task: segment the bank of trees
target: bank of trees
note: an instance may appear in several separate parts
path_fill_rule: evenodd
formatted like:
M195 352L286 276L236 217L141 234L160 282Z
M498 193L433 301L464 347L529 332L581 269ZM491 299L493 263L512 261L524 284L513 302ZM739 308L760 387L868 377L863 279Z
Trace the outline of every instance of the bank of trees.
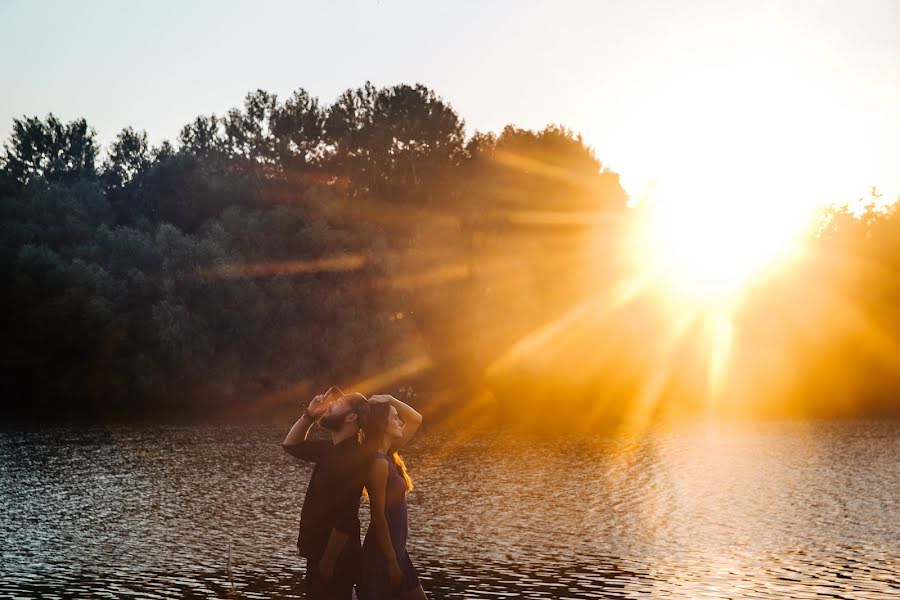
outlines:
M63 123L54 117L17 119L0 158L0 317L0 385L3 415L54 417L203 416L271 409L264 400L285 391L373 377L390 391L407 383L457 389L463 398L487 387L514 411L535 412L520 404L523 382L546 381L533 399L546 399L558 381L579 382L571 391L589 399L597 387L627 396L641 385L637 380L609 388L623 373L553 362L554 352L503 379L493 367L530 333L627 278L624 256L631 212L617 174L605 168L577 134L555 125L536 132L510 126L498 133L465 134L463 120L445 101L424 86L375 87L366 83L327 106L301 89L284 100L262 90L248 94L242 106L221 115L200 116L183 128L176 142L150 146L146 133L126 128L103 150L85 120ZM841 328L797 377L797 393L813 393L818 369L840 374L841 393L872 396L874 406L889 406L899 333L900 218L896 210L872 210L862 215L836 210L815 242L818 256L802 277L844 285L842 301L860 311L877 335ZM581 330L585 352L606 355L651 342L627 338L642 318L639 307L606 331ZM759 333L781 304L759 301L745 318ZM760 343L778 343L774 333Z
M514 210L624 211L625 197L615 174L604 169L578 136L555 126L539 132L514 129L465 139L462 120L446 102L423 86L374 87L368 84L324 105L301 89L283 101L262 90L247 95L244 104L222 116L200 116L183 128L176 143L151 147L144 132L125 128L104 151L84 119L65 124L54 117L17 119L0 161L0 251L3 413L62 416L216 413L303 380L314 385L383 373L424 358L435 367L461 368L471 347L457 342L476 334L467 329L490 316L469 305L487 297L501 257L516 252L516 227L507 216ZM543 316L537 304L505 297L521 328ZM521 260L505 293L515 295L539 283ZM512 329L493 340L482 336L483 350L516 334ZM527 162L526 167L496 158L505 151ZM478 260L486 239L495 262ZM490 263L496 270L480 274L477 269ZM555 170L541 170L549 158Z

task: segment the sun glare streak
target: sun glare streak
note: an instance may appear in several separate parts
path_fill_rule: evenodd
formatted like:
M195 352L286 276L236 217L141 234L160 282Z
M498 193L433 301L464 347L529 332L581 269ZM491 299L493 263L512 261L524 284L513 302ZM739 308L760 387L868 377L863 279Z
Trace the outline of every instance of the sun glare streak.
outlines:
M343 255L318 259L275 262L232 264L201 268L198 272L203 279L230 279L268 277L282 275L294 275L327 272L338 272L357 271L367 263L365 257L358 255Z
M535 355L547 353L552 343L558 343L575 330L585 330L585 320L595 321L606 312L629 301L639 293L640 287L631 282L616 287L606 294L594 297L573 307L562 316L555 320L542 326L521 338L496 359L485 371L489 378L513 367L522 360Z
M709 352L709 362L707 382L707 397L714 399L719 396L727 373L732 350L734 334L734 327L731 316L723 312L717 312L710 316L707 326L711 329L709 336L711 344Z
M382 282L382 286L395 291L410 290L424 287L441 285L466 278L469 274L469 267L464 264L446 264L413 273L395 275Z
M227 419L239 418L244 419L269 414L275 409L286 408L299 401L306 401L312 390L312 382L305 380L300 380L272 393L262 394L253 399L243 403L226 408L225 412L220 416ZM285 413L289 416L294 413Z
M498 150L494 156L494 160L501 164L519 171L536 173L547 178L576 185L589 185L593 182L591 176L576 172L566 167L549 164L538 159L507 151Z
M618 429L617 435L642 437L650 427L664 394L666 386L673 368L671 361L661 361L650 375L649 379L645 379L641 389L629 406Z
M565 226L575 226L579 227L608 225L620 219L620 215L601 212L579 211L518 210L505 213L500 213L504 219L511 223L520 225Z
M305 402L313 393L321 393L322 390L315 391L313 381L302 379L273 392L259 395L255 399L227 409L221 416L225 418L247 418L271 413L273 409L286 408L297 402ZM338 382L338 387L347 391L359 392L368 395L385 389L397 382L421 373L432 366L432 360L426 356L416 356L408 359L392 368L361 379ZM286 412L282 414L289 416L294 413Z
M340 385L341 389L367 394L375 393L386 388L396 382L411 377L424 371L432 366L432 360L426 356L417 356L408 359L395 367L355 381L344 382Z
M494 375L511 367L523 358L541 352L546 352L548 346L552 341L568 331L576 323L590 314L595 304L595 300L589 300L578 305L556 320L523 337L487 368L486 372L488 376Z

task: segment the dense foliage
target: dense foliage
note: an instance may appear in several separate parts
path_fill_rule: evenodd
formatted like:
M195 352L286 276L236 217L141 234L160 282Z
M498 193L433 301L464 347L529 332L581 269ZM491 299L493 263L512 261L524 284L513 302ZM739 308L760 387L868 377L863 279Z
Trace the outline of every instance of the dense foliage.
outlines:
M537 353L544 357L497 376L496 365L531 334L627 277L622 251L632 213L617 174L605 169L578 135L555 125L538 132L514 128L466 137L462 120L448 104L426 87L403 85L378 89L369 84L346 92L328 107L301 89L283 101L262 90L247 95L243 106L220 116L200 116L183 128L176 143L151 147L145 133L126 127L104 152L84 119L64 124L54 117L17 119L0 161L0 300L3 412L6 416L81 417L264 414L289 396L333 383L368 383L392 390L411 382L475 397L486 389L521 413L517 400L529 397L543 403L560 389L589 398L637 396L649 371L623 368L630 356L650 349L659 330L640 304L596 328L575 326L580 343ZM815 259L746 306L735 338L757 355L743 356L745 377L773 381L773 372L790 367L796 375L784 389L804 397L869 398L868 407L892 407L900 348L900 213L872 208L860 216L845 208L832 211L815 241ZM779 324L805 322L810 331L803 348ZM616 356L587 370L578 358ZM775 347L768 364L757 349ZM607 398L600 407L627 406ZM525 411L546 418L532 403Z
M538 132L507 128L499 136L479 134L467 141L459 115L428 88L406 85L377 89L368 84L343 94L329 107L300 89L284 102L261 90L248 95L243 107L221 116L202 116L182 128L177 145L149 146L146 134L127 127L103 153L85 120L64 124L54 117L17 119L0 163L0 272L2 279L2 383L6 414L83 415L214 414L291 385L351 381L427 359L429 365L458 365L470 362L450 339L489 314L460 309L487 292L472 260L479 231L503 252L514 249L495 237L514 234L505 214L514 209L623 210L626 199L615 174L603 169L579 137L557 126ZM538 166L552 160L569 178L494 160L496 154L511 151ZM539 307L508 303L508 310L519 310L517 328L541 318ZM518 285L539 285L525 270Z

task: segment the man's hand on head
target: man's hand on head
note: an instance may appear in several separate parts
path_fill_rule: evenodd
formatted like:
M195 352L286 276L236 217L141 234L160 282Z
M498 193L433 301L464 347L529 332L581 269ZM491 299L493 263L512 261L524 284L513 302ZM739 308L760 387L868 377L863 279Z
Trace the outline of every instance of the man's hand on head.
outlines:
M326 394L322 394L314 397L310 402L306 409L306 413L313 419L315 420L322 416L327 408L329 402L326 402Z

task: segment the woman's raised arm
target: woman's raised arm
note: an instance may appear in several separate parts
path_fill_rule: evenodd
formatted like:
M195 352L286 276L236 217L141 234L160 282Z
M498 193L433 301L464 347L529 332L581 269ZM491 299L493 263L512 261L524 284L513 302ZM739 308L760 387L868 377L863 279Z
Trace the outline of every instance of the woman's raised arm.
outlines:
M390 452L394 452L400 449L414 436L422 422L423 418L421 414L411 407L398 399L388 394L374 395L368 400L371 402L389 402L396 409L400 419L405 423L402 432L402 437L393 442L390 448Z

